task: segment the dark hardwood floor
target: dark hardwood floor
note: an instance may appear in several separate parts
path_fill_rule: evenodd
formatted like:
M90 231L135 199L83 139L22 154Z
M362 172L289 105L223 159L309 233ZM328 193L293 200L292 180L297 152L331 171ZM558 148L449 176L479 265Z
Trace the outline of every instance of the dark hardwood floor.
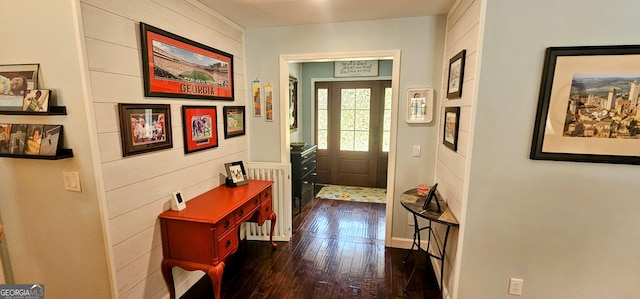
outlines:
M294 216L293 235L291 242L278 242L278 248L272 249L268 242L242 241L237 252L226 260L220 297L225 299L264 298L415 298L441 298L431 264L424 255L412 254L407 263L402 262L409 250L389 248L384 247L385 221L385 204L314 199L306 205L301 213ZM213 298L210 280L205 276L181 298L186 299ZM406 293L403 288L416 260L418 267Z

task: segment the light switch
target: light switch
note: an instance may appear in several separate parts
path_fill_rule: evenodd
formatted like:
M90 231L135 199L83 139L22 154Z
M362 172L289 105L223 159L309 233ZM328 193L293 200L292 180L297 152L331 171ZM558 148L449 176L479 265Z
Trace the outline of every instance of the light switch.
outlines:
M419 145L414 145L413 148L412 155L415 157L419 157L421 154L421 146Z
M65 172L67 171L63 172L65 190L67 190L77 192L81 192L81 187L80 183L79 174L78 172Z

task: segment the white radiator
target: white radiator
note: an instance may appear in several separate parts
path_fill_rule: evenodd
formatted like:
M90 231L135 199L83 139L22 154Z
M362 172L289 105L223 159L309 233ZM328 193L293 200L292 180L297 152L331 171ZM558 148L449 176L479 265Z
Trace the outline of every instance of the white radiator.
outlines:
M292 230L292 212L291 189L291 164L285 164L273 163L253 162L247 164L247 172L249 179L273 181L272 190L273 206L273 210L277 215L273 238L274 241L290 241ZM258 226L257 223L245 223L245 235L248 240L269 240L271 221L267 220L262 226Z

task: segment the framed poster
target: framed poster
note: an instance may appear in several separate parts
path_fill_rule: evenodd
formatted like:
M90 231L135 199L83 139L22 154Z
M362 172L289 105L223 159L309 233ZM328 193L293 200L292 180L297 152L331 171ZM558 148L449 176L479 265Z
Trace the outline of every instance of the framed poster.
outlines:
M252 81L252 90L253 116L260 117L262 116L261 95L261 84L260 80L257 79Z
M530 158L536 160L544 160L631 164L640 164L640 109L639 105L640 85L640 46L612 46L551 47L546 50Z
M183 125L184 153L186 154L202 150L218 147L217 122L217 106L182 106Z
M466 50L463 50L450 59L449 68L449 72L447 88L447 98L452 99L461 98L462 94L462 90L464 77L464 70L465 64Z
M140 25L141 33L143 74L145 90L145 96L152 97L170 97L234 101L233 56L230 54L168 32L141 22Z
M446 107L444 117L444 123L443 144L454 151L457 151L458 139L458 135L460 119L460 107Z
M225 139L245 135L245 106L223 106L224 124L224 135Z
M23 101L29 90L33 90L38 88L38 80L39 64L14 64L10 65L0 65L0 111L23 111Z
M170 105L166 104L125 104L119 103L118 106L120 122L120 129L123 157L170 148L172 148L172 137L171 124Z

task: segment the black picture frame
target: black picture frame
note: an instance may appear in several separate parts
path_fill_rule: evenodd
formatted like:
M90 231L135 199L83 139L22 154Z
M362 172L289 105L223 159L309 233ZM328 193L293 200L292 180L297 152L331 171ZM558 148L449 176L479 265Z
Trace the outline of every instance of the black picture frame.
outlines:
M458 143L458 136L460 120L460 107L445 107L444 118L443 144L454 151L457 151Z
M38 85L39 66L38 62L33 64L16 64L0 65L0 99L2 102L0 106L0 111L23 111L23 102L30 90L37 90L39 86ZM16 84L12 84L15 80Z
M227 177L225 181L226 185L230 187L234 187L248 184L248 177L242 161L236 161L234 162L224 164L225 166Z
M462 90L464 77L465 62L466 56L466 50L463 50L450 59L449 66L448 78L447 91L447 99L454 99L461 98L462 94Z
M640 164L640 157L637 150L640 146L640 107L638 106L640 89L640 45L621 45L619 46L596 46L552 47L546 48L538 103L530 155L530 159L541 160L625 164ZM592 88L605 85L609 87L597 89Z
M233 55L163 30L141 22L140 26L141 36L142 60L145 97L166 97L234 101ZM184 70L189 68L189 72Z
M433 199L435 201L437 209L437 212L441 212L441 207L438 200L436 193L438 183L436 183L431 187L430 187L429 191L425 197L425 202L423 206L423 210L427 210L429 205Z
M217 114L217 106L208 106L194 105L186 106L186 105L182 107L183 135L184 149L184 153L187 154L195 152L218 147Z
M224 138L226 139L240 136L245 135L246 131L246 119L245 106L224 106L223 109L224 121L223 119L224 129Z
M118 107L120 123L121 144L123 157L145 153L165 149L172 148L171 111L169 104L133 104L119 103ZM140 124L141 119L145 122Z
M289 106L290 130L296 130L298 127L298 109L297 105L298 101L298 79L290 75L289 80Z

